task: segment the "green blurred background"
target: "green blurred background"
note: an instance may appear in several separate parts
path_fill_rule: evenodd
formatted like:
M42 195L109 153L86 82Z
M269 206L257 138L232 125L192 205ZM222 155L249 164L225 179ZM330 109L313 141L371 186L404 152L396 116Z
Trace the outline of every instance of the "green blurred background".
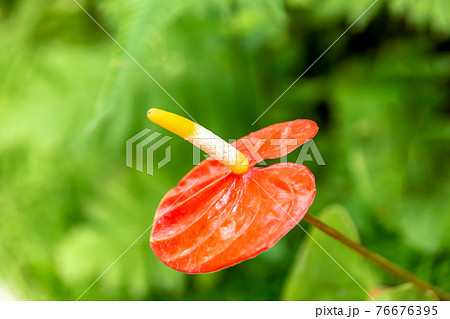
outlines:
M370 0L208 0L109 0L78 0L197 121L226 139L237 138L273 123L302 118L315 120L321 129L314 140L327 165L320 166L314 161L304 162L316 176L317 196L310 212L370 248L444 290L450 291L450 166L450 2L446 0L380 0L253 127L251 123L374 1ZM125 141L146 127L167 134L147 120L145 114L153 106L184 115L183 111L97 27L72 0L0 0L0 295L1 299L75 300L151 223L160 198L192 167L192 146L178 138L171 139L172 161L152 176L125 166ZM82 300L267 300L289 299L310 300L367 300L367 296L322 252L306 238L300 227L294 229L269 251L239 265L212 274L187 276L163 265L149 248L147 233L83 296ZM377 269L325 235L313 231L318 240L368 291L382 299L433 299ZM289 157L295 161L299 149Z

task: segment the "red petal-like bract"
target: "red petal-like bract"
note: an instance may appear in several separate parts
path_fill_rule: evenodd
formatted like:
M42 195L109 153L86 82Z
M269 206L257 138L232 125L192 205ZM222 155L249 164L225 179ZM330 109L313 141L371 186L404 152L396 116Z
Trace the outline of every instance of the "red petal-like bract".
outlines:
M242 175L233 174L230 169L213 159L206 160L192 170L171 190L163 198L155 215L155 220L150 239L151 248L162 262L172 268L185 273L204 273L216 271L253 257L272 246L301 220L312 203L316 192L313 174L304 166L292 163L280 163L265 167L253 167L259 162L265 159L280 157L289 153L302 144L314 137L318 130L316 123L308 120L296 120L291 122L279 123L262 129L238 140L234 145L249 158L251 168Z

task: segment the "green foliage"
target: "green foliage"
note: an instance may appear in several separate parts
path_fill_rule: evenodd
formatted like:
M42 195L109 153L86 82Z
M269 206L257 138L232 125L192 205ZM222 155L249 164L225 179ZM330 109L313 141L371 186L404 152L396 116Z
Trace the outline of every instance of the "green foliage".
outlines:
M341 243L328 236L317 229L307 230L314 240L309 237L303 241L285 281L281 298L287 300L371 300L367 293L378 301L403 301L426 300L438 300L434 293L421 291L411 283L406 283L393 287L376 287L379 280L380 270L369 267L367 262L364 258ZM331 205L326 208L317 216L320 220L354 241L360 243L358 231L349 214L344 207L337 205ZM354 281L347 275L343 276L344 270L337 266L336 262L354 278ZM328 251L336 261L334 261L327 255Z
M282 296L283 300L368 300L368 295L357 285L359 284L367 291L373 286L372 275L367 267L366 262L362 257L339 242L317 229L307 231L313 239L308 237L302 242L297 256L287 277ZM360 242L358 232L348 212L342 206L334 205L327 208L319 214L318 218L344 235L356 242ZM337 263L355 279L358 284L354 281L339 267ZM334 256L336 262L331 259L327 252Z
M156 80L198 121L226 139L237 138L268 125L303 117L317 121L321 130L314 140L327 166L304 162L316 176L317 196L311 210L313 214L334 203L344 206L356 226L364 245L445 290L449 290L450 167L446 163L450 155L450 105L449 2L445 0L379 0L254 126L250 125L373 1L341 0L246 0L182 1L133 0L79 1ZM125 166L125 141L146 127L163 132L149 123L144 114L152 106L186 115L72 0L0 0L0 251L0 285L18 299L59 300L75 299L148 228L161 197L191 168L191 146L179 139L171 139L172 161L151 177ZM191 276L172 271L155 258L148 245L148 232L83 296L83 300L236 299L266 300L279 299L284 282L294 298L364 299L338 267L330 264L326 272L336 274L344 290L339 296L317 286L300 288L285 280L299 246L308 246L313 258L324 258L297 227L270 250L253 259L215 274ZM371 275L349 265L349 272L365 284L372 279L376 286L397 286L399 282L387 274L370 271ZM332 256L342 262L356 257L316 234L332 248ZM310 271L307 280L319 280L321 266L314 267L309 259L302 264ZM344 225L331 216L332 221L352 236L357 236L349 217ZM288 158L296 161L299 150Z
M395 287L385 289L381 289L380 293L376 297L376 301L435 301L439 299L431 292L423 292L418 290L410 283L406 283Z

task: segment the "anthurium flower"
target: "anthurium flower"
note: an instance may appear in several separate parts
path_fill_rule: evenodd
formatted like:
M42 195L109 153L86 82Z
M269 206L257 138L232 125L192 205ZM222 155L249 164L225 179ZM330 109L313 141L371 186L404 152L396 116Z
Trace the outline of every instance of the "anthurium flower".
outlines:
M271 247L301 220L312 203L316 192L314 176L305 166L292 163L279 163L264 167L254 167L258 162L286 155L315 136L318 130L316 123L309 120L296 120L272 125L240 139L230 145L200 125L175 114L152 108L148 113L148 118L155 123L184 138L211 155L188 173L178 184L165 195L157 209L150 238L150 246L159 259L169 267L185 273L204 273L216 271L233 265L255 256Z

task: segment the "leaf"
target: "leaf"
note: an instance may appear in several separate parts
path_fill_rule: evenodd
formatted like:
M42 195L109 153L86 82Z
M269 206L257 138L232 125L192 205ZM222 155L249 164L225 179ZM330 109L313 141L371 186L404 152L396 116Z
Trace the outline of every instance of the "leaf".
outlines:
M397 286L389 288L379 288L375 290L374 295L377 301L439 301L438 297L430 291L426 292L419 290L411 283L404 283L404 284Z
M282 300L367 300L368 296L316 243L307 237L302 245L287 277L282 293ZM339 242L316 229L309 231L311 236L367 291L372 285L372 276L366 265L366 261L360 256ZM360 241L357 229L346 209L338 205L333 205L328 207L319 215L319 219L330 226L356 242Z

